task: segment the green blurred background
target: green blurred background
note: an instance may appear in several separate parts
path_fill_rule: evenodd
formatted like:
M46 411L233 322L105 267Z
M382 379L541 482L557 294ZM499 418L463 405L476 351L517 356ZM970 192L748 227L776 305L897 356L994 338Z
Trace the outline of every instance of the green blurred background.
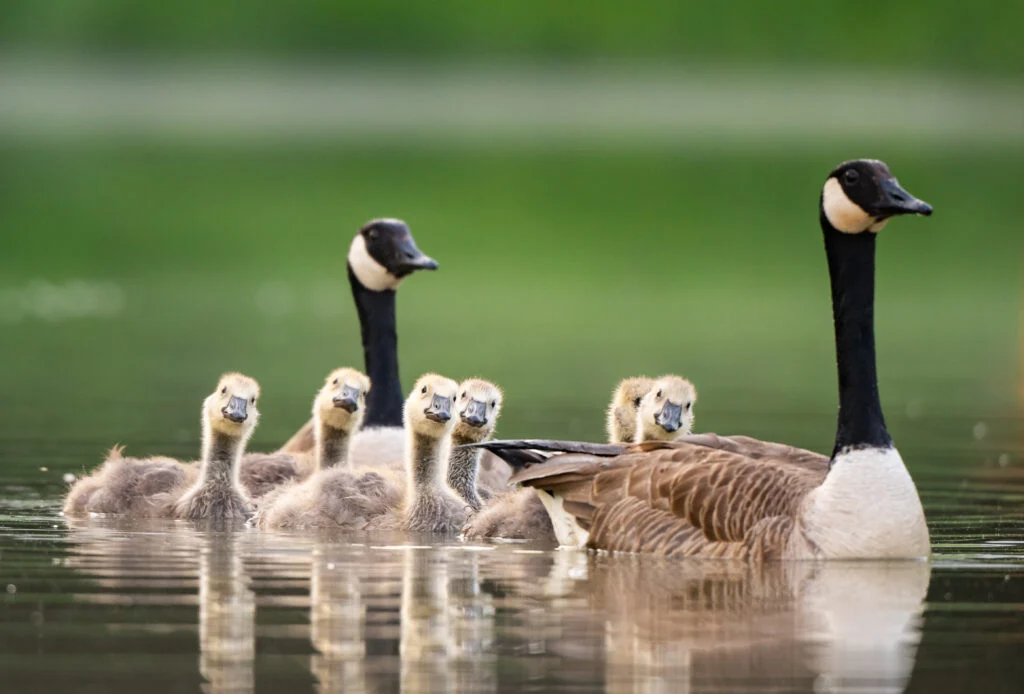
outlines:
M124 0L7 1L0 6L0 359L0 456L29 479L44 454L53 474L90 465L115 440L137 453L191 454L197 445L199 404L223 370L240 370L259 378L264 390L256 448L274 447L305 420L314 390L331 367L362 363L358 329L345 275L345 252L358 225L375 216L407 219L421 248L441 262L440 272L410 277L399 293L401 367L406 388L421 371L492 378L507 390L500 434L600 438L604 403L616 379L639 373L681 372L698 386L697 429L754 434L829 451L834 430L835 384L829 298L815 202L824 176L839 160L867 156L885 159L907 189L936 206L934 218L895 220L880 237L877 318L881 389L890 427L912 466L952 453L956 463L1017 464L1021 437L1021 181L1024 176L1024 5L1002 2L739 3L726 6L648 0L615 6L589 3L353 2L141 3Z

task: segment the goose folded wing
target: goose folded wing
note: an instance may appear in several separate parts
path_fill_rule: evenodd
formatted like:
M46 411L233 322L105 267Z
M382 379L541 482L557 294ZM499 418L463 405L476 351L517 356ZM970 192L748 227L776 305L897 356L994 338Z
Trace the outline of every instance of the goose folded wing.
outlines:
M576 516L583 526L592 528L592 538L642 533L646 544L669 535L681 538L689 526L698 530L706 542L743 542L750 530L766 519L795 516L804 497L825 478L823 472L811 471L770 458L752 459L732 451L695 444L683 443L657 449L625 454L611 459L579 454L558 456L545 464L532 467L513 477L511 481L558 494L564 499L564 509Z
M687 435L681 442L732 452L754 460L769 459L781 464L788 464L814 471L826 472L829 464L829 457L819 453L784 444L764 441L743 435L723 436L711 433Z

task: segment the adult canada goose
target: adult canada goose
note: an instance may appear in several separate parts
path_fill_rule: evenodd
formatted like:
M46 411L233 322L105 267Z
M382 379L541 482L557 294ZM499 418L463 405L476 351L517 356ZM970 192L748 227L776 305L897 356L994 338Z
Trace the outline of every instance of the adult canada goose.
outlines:
M549 517L538 495L529 488L521 488L506 493L489 501L479 512L471 517L463 529L465 539L476 540L491 538L542 540L555 541L556 537ZM606 419L607 432L610 444L630 443L636 437L641 404L656 382L648 377L634 377L622 380L613 392ZM677 381L688 384L686 380L673 376L666 376L658 380L673 388L679 388ZM650 418L654 420L656 406L652 405ZM468 447L455 450L473 450Z
M503 394L499 387L487 380L472 378L459 383L456 404L458 420L455 424L452 436L452 446L447 468L447 484L476 512L483 504L478 488L478 472L483 449L460 448L463 444L479 442L490 439L493 435L502 406Z
M348 276L360 323L366 373L374 386L369 394L363 428L350 444L349 456L352 460L372 462L401 458L405 437L401 430L402 422L403 390L400 383L397 347L396 312L396 291L404 278L416 270L436 270L439 264L419 250L406 223L396 219L377 219L366 223L354 237L347 256ZM310 420L281 448L283 452L308 452L314 449L314 425Z
M772 558L915 558L929 555L928 531L917 490L886 429L877 390L873 320L876 235L891 217L907 214L931 215L932 208L900 187L884 162L858 159L841 164L828 175L819 200L819 221L823 232L831 284L839 386L839 414L834 448L830 459L776 444L699 435L691 442L657 442L618 448L554 443L552 449L588 452L559 456L516 474L512 480L539 490L562 544L608 550L688 556ZM479 444L496 452L538 448L538 442L491 442Z
M76 482L69 492L64 505L64 513L70 515L91 513L125 515L136 517L165 517L195 520L220 519L245 519L251 511L250 501L238 483L238 462L259 418L256 403L260 388L254 379L230 372L222 376L215 391L204 401L202 413L202 456L198 469L166 457L143 459L122 457L120 447L115 447L95 473Z

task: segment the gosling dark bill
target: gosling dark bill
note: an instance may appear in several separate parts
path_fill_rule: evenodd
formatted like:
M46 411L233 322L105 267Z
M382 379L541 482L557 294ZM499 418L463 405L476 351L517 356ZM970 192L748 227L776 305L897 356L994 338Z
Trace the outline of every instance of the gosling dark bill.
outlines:
M487 424L487 407L486 403L472 398L461 415L462 420L467 424L474 427L481 427Z
M244 422L247 418L247 399L233 396L229 400L229 404L222 408L222 414L228 419L233 422L239 423Z
M358 402L360 391L358 388L344 385L340 396L333 397L333 403L335 407L341 408L351 413L355 412L359 406Z
M451 418L451 409L452 399L449 397L445 397L434 393L430 406L424 410L425 417L433 421L443 423L448 422Z

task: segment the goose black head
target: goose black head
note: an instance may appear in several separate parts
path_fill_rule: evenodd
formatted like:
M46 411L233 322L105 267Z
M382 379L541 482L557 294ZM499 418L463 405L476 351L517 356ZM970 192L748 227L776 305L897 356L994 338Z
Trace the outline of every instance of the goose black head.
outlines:
M373 291L395 290L403 278L417 270L433 270L438 268L437 262L419 250L406 223L397 219L377 219L369 222L363 226L353 240L348 255L349 267L362 285Z
M923 201L916 198L901 187L884 162L876 160L863 159L844 162L831 172L824 185L821 197L821 211L831 227L840 232L850 234L880 231L891 217L908 214L931 215L932 207Z

